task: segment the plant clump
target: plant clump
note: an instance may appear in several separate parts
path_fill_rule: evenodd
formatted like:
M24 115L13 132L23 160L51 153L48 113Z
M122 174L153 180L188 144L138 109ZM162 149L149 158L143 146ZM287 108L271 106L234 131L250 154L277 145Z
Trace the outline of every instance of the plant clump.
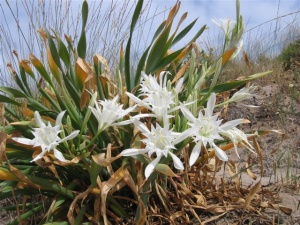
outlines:
M44 64L32 53L26 65L20 61L18 69L10 68L18 88L0 86L1 118L0 148L1 157L0 174L1 200L22 195L22 201L0 210L17 211L19 215L9 224L21 224L40 212L39 224L163 224L170 221L174 224L210 222L233 210L251 211L253 204L260 204L260 208L276 207L253 197L260 192L260 179L248 190L240 187L239 172L228 151L233 148L238 155L239 147L245 147L250 151L249 162L257 157L262 165L262 152L256 137L270 131L245 132L239 126L250 121L239 118L224 122L222 112L231 102L240 102L252 96L255 87L245 88L231 95L231 91L255 79L268 75L270 71L219 83L219 77L227 64L242 51L244 27L238 0L236 20L228 19L215 22L225 34L223 53L214 60L201 58L201 65L198 65L200 52L194 42L206 30L204 25L189 42L178 50L171 51L172 46L185 37L195 24L195 20L179 32L179 27L187 15L182 15L175 31L171 32L181 3L177 2L155 32L152 41L141 56L134 70L132 65L131 56L132 36L143 6L143 0L139 0L134 11L125 50L120 46L119 66L116 73L111 73L105 58L98 54L94 55L93 62L87 62L86 55L85 25L88 18L88 3L84 1L82 7L82 32L77 46L67 37L65 42L54 32L41 28L39 32L44 41L48 64ZM234 181L227 181L217 175L224 164ZM206 221L202 221L201 216L205 213L216 215ZM42 196L41 201L29 201L36 196ZM30 89L29 83L35 85L37 94ZM247 172L255 181L255 176L248 167Z

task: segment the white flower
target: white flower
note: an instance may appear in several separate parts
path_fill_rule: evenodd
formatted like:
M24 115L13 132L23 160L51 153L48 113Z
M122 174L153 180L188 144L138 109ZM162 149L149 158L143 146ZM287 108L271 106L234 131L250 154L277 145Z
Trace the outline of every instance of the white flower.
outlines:
M146 180L153 171L155 167L163 156L166 157L171 156L174 163L175 168L179 170L184 170L183 164L180 160L171 150L176 149L174 145L180 142L189 136L187 132L181 133L177 133L170 130L168 125L162 128L159 124L151 125L151 131L142 123L136 119L132 120L132 121L136 127L140 130L145 137L142 141L145 145L145 149L138 149L130 148L132 149L127 149L121 152L121 156L130 156L137 155L145 153L148 153L149 157L150 157L155 153L156 158L152 162L148 164L145 170L145 174Z
M252 146L248 141L247 137L254 135L256 134L246 134L237 128L235 127L234 127L226 132L221 132L222 135L227 137L231 140L234 145L235 151L238 157L239 157L239 155L237 149L239 143L240 143L249 150L255 154L254 150Z
M56 148L59 144L65 141L70 140L77 136L79 132L79 130L74 131L68 136L62 139L57 135L61 132L62 132L61 127L62 118L63 118L65 111L61 112L57 117L56 121L55 126L51 126L50 122L49 121L47 127L46 125L42 120L40 115L38 111L35 111L34 116L36 122L39 128L34 128L34 131L31 133L34 135L34 139L20 138L12 138L13 140L22 144L28 145L32 145L35 147L40 146L42 150L43 151L30 162L35 161L42 158L46 153L52 150L53 150L54 154L54 155L58 160L62 161L66 161L62 153L58 150Z
M110 126L123 125L131 123L130 121L125 121L117 123L114 123L118 120L122 118L130 112L134 110L135 107L130 107L125 110L122 109L123 105L120 105L118 102L119 98L120 97L116 96L111 100L101 100L98 102L95 101L95 108L93 107L89 107L96 118L98 122L98 130L102 131L108 127ZM100 104L103 107L99 107Z
M252 85L252 86L249 87L245 87L234 93L232 97L230 99L231 102L241 102L245 100L250 99L255 96L257 95L253 94L254 90L255 91L257 87Z
M160 83L158 83L155 77L151 75L147 75L142 71L142 80L140 86L142 87L139 89L141 93L140 96L146 97L142 100L130 93L126 92L126 93L133 101L142 106L143 106L153 112L155 117L161 122L172 110L172 105L174 105L174 97L180 92L183 81L183 79L179 80L174 90L168 90L167 83L167 75L168 73L164 71L160 73Z
M191 128L190 131L191 132L190 136L193 137L196 144L192 151L189 161L190 167L194 164L198 158L200 154L202 145L206 146L207 144L215 150L215 154L220 160L227 161L228 157L223 150L218 147L214 142L216 140L220 140L224 139L219 135L226 132L230 129L236 126L242 122L242 119L232 120L234 121L229 121L221 125L222 120L218 120L218 116L213 114L214 106L215 108L216 97L215 93L212 93L208 100L207 105L207 109L206 107L204 116L200 110L198 117L199 118L195 118L189 110L183 105L181 105L181 109L183 114L190 122L188 123Z
M212 22L216 24L225 34L226 36L230 34L230 33L233 29L236 23L236 21L232 19L228 18L224 19L216 20L218 19L212 19Z

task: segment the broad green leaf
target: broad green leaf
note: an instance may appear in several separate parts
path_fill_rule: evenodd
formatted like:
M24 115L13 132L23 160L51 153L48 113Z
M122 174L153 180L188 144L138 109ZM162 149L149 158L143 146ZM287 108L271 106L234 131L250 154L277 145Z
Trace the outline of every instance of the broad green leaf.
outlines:
M139 0L137 3L137 4L135 8L131 23L130 28L130 33L132 34L133 31L135 27L141 13L142 8L143 4L143 0Z
M17 102L10 98L6 96L2 95L0 95L0 102L13 104L14 105L21 106L21 103Z
M32 96L30 87L29 87L26 74L24 68L21 66L19 66L19 70L21 77L24 88L26 88L26 93L31 96Z
M82 58L83 59L85 59L86 55L86 37L85 28L88 16L88 4L86 0L83 2L82 9L82 28L80 38L77 47L78 56Z
M195 19L195 20L182 30L173 40L170 46L171 47L175 45L177 43L183 38L187 35L187 33L191 30L195 23L196 23L197 19Z
M145 70L147 74L153 73L157 63L161 58L163 58L166 53L165 47L166 49L166 44L168 40L169 32L170 34L171 25L169 25L169 26L165 28L156 41L153 46L149 54L149 56L147 62L146 68Z
M138 84L140 80L141 73L144 69L145 64L148 54L148 53L150 49L152 44L165 27L166 21L165 21L161 23L161 24L156 31L151 42L149 46L145 51L140 59L137 67L136 70L134 85L134 86L138 85Z
M39 89L40 92L46 100L59 112L62 111L60 107L53 97L54 96L49 95L44 89L40 88Z
M126 47L124 62L125 79L127 90L127 91L131 91L135 85L133 84L134 80L134 78L132 74L131 76L130 67L131 63L130 58L131 45L132 35L138 19L140 15L143 4L143 0L139 0L137 3L132 19L130 27L130 33L128 41Z
M204 31L206 29L206 25L204 25L195 35L188 44L191 44L196 41L199 37Z
M25 220L34 214L37 213L43 209L44 207L44 205L42 204L40 205L39 205L23 214L19 217L22 218L20 222L18 217L13 221L8 224L9 225L15 225L22 224L22 222L21 221L27 221Z
M53 86L53 84L47 71L44 66L39 59L35 57L31 52L29 56L31 62L38 71L40 74L47 82L52 88Z
M160 69L162 69L170 63L176 59L176 57L185 49L181 49L179 50L178 50L165 57L158 62L156 66L156 67L153 68L153 72L155 72Z
M56 35L56 37L58 44L58 52L60 57L63 61L67 68L69 68L70 64L70 56L67 48L60 38Z
M61 66L59 54L56 46L54 42L52 37L48 31L46 31L47 36L48 44L50 51L52 57L57 67L62 71L62 67Z
M27 60L21 60L19 63L20 66L24 68L25 72L34 80L36 80L33 72L30 66L29 65L30 62Z
M268 72L259 73L251 75L242 79L238 80L231 81L219 84L213 87L212 92L219 93L226 91L228 91L236 88L242 85L251 80L259 78L270 74L273 71L266 71ZM206 89L201 90L200 94L202 95L206 95L208 93L209 89L210 88L206 88Z
M7 65L7 66L14 80L17 84L20 89L25 93L28 94L26 89L23 84L19 76L13 67L9 62Z
M8 87L0 87L0 91L7 94L12 97L17 98L27 98L27 95L20 91L16 89Z
M61 86L61 76L60 67L59 56L55 45L49 33L47 32L48 41L48 45L46 47L47 58L49 67L52 74L60 86Z

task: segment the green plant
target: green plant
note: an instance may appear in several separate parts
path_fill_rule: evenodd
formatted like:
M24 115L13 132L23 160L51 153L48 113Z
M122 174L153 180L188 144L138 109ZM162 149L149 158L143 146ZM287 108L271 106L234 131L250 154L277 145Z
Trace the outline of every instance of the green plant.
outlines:
M286 70L291 69L291 67L294 62L295 61L299 61L300 57L300 40L298 40L291 42L289 45L282 50L278 57L279 60L283 65L285 69Z
M178 32L180 26L187 16L183 13L176 27L175 31L171 32L175 17L180 7L180 1L170 11L167 19L157 28L151 43L142 55L135 70L132 67L131 52L132 38L143 4L143 0L139 0L133 14L126 48L120 50L119 69L116 74L111 74L106 59L97 53L93 58L93 64L86 60L86 39L85 28L88 17L88 3L84 1L82 7L82 28L80 38L76 46L68 36L65 43L55 32L40 29L39 33L44 40L48 62L45 66L35 55L30 54L29 61L19 60L19 71L10 66L18 88L0 87L2 129L1 136L1 162L0 171L1 187L0 200L19 195L33 196L42 195L42 202L27 203L24 199L21 206L26 209L11 224L18 224L40 211L45 210L44 216L40 217L40 224L89 224L130 223L143 224L154 219L153 204L160 204L168 214L170 220L174 221L172 207L168 202L171 198L169 189L183 190L184 196L189 197L194 183L199 184L199 192L203 192L212 185L206 165L216 159L214 166L218 167L220 161L228 161L225 151L243 145L252 151L260 149L255 138L257 134L245 134L235 126L248 121L239 119L223 123L214 112L215 108L247 98L249 89L240 91L222 103L218 98L227 95L232 90L252 80L266 75L271 72L260 73L218 84L218 79L227 63L236 56L240 50L239 45L243 29L243 22L239 12L239 1L237 1L237 21L234 27L227 29L223 52L219 58L210 63L204 62L199 69L197 57L198 53L194 43L205 29L204 25L187 45L173 52L169 49L189 33L196 21L194 21ZM16 210L20 212L20 203L4 210ZM246 199L244 209L248 208L253 195ZM37 94L30 88L29 83L35 86ZM197 213L190 213L186 212L197 219ZM180 195L172 196L180 202ZM183 220L185 215L179 216L179 220ZM253 147L250 143L251 138L254 142ZM229 26L225 22L221 27Z

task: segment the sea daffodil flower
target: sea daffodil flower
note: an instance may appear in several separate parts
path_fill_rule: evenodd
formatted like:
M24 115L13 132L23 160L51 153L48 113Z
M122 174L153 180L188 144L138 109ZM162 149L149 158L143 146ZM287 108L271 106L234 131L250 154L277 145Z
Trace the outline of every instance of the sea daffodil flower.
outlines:
M178 133L174 132L170 130L168 125L162 128L158 123L154 126L155 125L151 124L151 130L149 130L144 124L134 118L132 121L135 126L140 130L145 138L141 141L145 144L145 148L141 149L137 149L133 148L124 150L120 153L123 156L132 156L141 154L148 153L149 157L153 156L155 152L156 158L151 162L147 166L145 170L145 175L146 179L148 178L155 168L155 167L159 162L163 156L167 158L169 154L170 155L174 163L175 168L179 170L183 170L184 168L182 161L171 151L176 149L175 145L183 140L188 136L188 132Z
M212 93L207 102L207 107L204 115L200 110L198 117L194 117L192 113L182 104L181 106L181 110L184 116L189 120L188 124L191 128L190 129L190 136L193 137L194 141L196 144L193 149L190 156L189 163L191 167L194 164L198 158L200 154L202 145L206 147L207 143L210 147L214 149L216 155L220 160L227 161L228 157L224 151L217 146L214 142L216 140L220 140L224 139L219 135L226 133L230 129L236 126L241 123L244 119L239 119L227 122L221 125L222 120L218 120L218 115L213 115L213 111L215 106L216 98L215 93Z
M147 75L142 71L142 80L140 86L141 86L139 90L141 92L140 96L145 97L144 99L140 99L134 95L130 93L126 92L130 99L131 99L136 103L150 110L156 118L161 122L165 116L172 111L172 105L174 105L174 98L180 91L183 83L183 79L180 79L173 90L169 90L167 86L167 76L168 72L164 71L159 74L159 84L157 81L156 77L151 75Z
M255 91L257 87L252 85L253 86L247 87L245 87L234 93L230 99L229 98L229 102L235 102L239 104L243 101L249 99L257 95L253 93ZM251 106L242 104L240 105L251 107L257 107L255 106Z
M225 136L231 140L234 145L235 151L238 157L239 157L238 151L237 150L238 144L241 144L253 153L256 154L253 147L252 146L249 142L248 139L249 136L252 136L256 134L246 134L242 131L239 129L235 127L233 127L233 128L225 132L221 132L222 135Z
M118 103L119 97L118 95L111 100L101 100L98 102L95 101L95 108L90 106L91 111L94 115L98 122L98 131L102 131L110 126L123 125L131 123L131 121L129 120L120 122L118 123L114 123L118 120L122 118L129 113L134 110L135 106L134 107L130 107L124 110L123 109L123 105L122 105ZM98 106L100 105L101 107Z
M37 124L39 128L33 128L32 134L34 135L34 139L23 138L17 137L11 138L15 141L22 144L28 145L32 145L35 147L40 146L42 150L42 152L34 158L31 162L41 159L46 153L51 151L52 149L55 157L59 160L63 162L67 161L66 160L61 152L57 149L56 148L59 144L72 139L78 135L79 131L79 130L74 131L69 135L68 136L61 139L58 135L62 132L61 127L62 123L62 119L65 113L65 111L62 112L58 114L56 121L55 126L52 126L49 121L47 126L42 120L40 115L38 111L35 111L34 116L36 123Z
M212 22L218 26L225 34L226 36L230 34L230 33L233 29L236 23L236 21L232 19L228 18L224 19L216 20L218 19L212 19Z

